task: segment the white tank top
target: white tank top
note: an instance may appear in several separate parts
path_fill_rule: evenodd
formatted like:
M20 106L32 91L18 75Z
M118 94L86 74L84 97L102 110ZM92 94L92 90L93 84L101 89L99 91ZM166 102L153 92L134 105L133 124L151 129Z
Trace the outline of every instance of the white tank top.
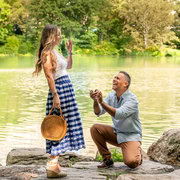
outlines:
M55 50L54 51L54 52L57 58L57 65L56 70L57 71L53 72L53 76L54 80L58 79L60 77L65 76L63 75L68 75L67 70L66 72L67 66L67 60L60 54Z

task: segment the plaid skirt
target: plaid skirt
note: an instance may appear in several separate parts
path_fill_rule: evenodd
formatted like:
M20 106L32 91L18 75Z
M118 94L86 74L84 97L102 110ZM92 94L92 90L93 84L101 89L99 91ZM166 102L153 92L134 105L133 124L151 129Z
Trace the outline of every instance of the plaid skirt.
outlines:
M65 75L55 80L55 84L58 95L60 99L61 106L62 112L64 117L67 122L67 132L64 138L60 141L54 141L46 140L46 152L50 154L55 156L65 152L67 151L78 150L84 148L85 148L82 125L81 121L80 114L78 111L77 103L75 97L74 89L73 89L71 81L68 75ZM51 91L49 91L47 100L46 109L46 115L48 115L51 108L52 108L53 104L53 99ZM51 113L54 114L58 114L55 110Z

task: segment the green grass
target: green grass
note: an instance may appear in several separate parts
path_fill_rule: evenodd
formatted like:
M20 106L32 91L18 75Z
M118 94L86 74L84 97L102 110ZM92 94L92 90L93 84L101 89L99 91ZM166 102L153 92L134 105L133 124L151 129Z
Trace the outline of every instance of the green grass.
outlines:
M116 162L123 162L123 156L120 150L114 148L110 150L111 152L112 159ZM98 153L100 152L98 152L95 159L97 161L102 161L103 160L101 155Z
M180 50L176 49L174 49L166 48L165 53L164 51L165 55L166 56L180 56Z
M29 53L23 54L6 54L0 53L0 56L24 56L29 57L35 55L35 53L33 54Z

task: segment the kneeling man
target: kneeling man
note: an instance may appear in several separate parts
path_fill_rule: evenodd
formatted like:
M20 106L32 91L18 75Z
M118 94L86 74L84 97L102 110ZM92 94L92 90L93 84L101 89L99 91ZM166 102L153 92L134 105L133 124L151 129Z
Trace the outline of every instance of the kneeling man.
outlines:
M138 103L137 99L135 95L129 91L129 87L131 82L131 78L128 73L124 71L120 71L114 78L112 83L112 87L113 91L109 93L103 101L103 97L101 91L97 90L94 91L90 90L90 96L94 101L93 108L94 106L94 112L98 117L106 112L110 114L112 118L113 125L112 126L100 124L94 124L91 128L91 135L93 140L97 146L99 152L102 156L103 160L102 164L99 165L98 168L105 168L113 166L113 161L111 157L111 153L107 147L107 143L121 148L124 162L127 166L131 168L135 168L142 164L141 146L142 134L142 129L141 124L139 118L139 112Z

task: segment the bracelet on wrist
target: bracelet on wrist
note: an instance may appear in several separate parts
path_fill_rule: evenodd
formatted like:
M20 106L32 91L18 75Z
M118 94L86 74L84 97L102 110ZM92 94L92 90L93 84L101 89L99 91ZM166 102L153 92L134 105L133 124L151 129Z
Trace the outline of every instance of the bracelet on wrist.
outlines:
M68 51L68 55L72 55L72 52L69 53Z
M57 92L56 90L53 94L52 92L52 96L54 99L54 97L57 93Z

